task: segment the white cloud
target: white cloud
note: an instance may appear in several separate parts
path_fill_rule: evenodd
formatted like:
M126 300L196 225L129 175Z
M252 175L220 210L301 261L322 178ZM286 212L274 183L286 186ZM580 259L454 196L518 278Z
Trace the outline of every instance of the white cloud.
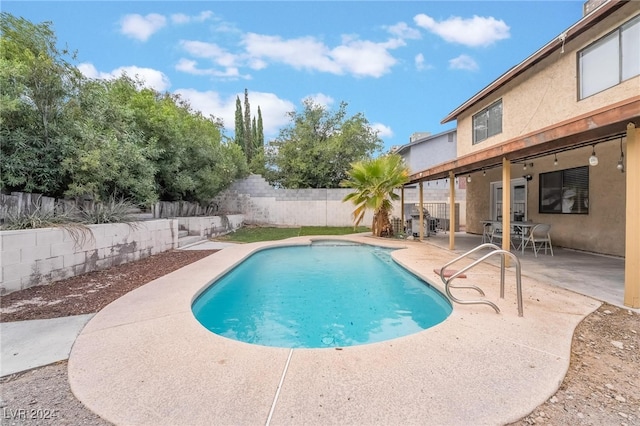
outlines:
M392 66L398 61L388 52L387 47L382 44L366 41L355 40L337 47L332 50L331 55L335 62L340 65L341 69L345 70L357 76L379 77L389 72Z
M197 61L181 58L176 65L175 69L182 72L193 75L208 76L229 80L246 79L251 79L251 75L241 75L239 69L236 67L227 67L222 70L213 68L199 68Z
M205 58L209 59L221 66L226 67L236 66L238 61L238 57L222 48L214 43L209 43L198 41L181 40L180 45L190 54L196 57Z
M119 67L109 72L102 72L97 70L93 64L89 63L83 63L77 66L82 74L89 78L96 79L112 79L117 78L124 74L134 79L140 80L142 87L151 88L159 92L165 92L171 85L169 78L163 72L153 69L134 66Z
M394 25L386 27L386 28L389 33L402 39L420 39L421 37L419 30L410 27L404 22L400 22Z
M177 24L186 24L192 22L203 22L212 18L214 15L212 11L203 11L197 15L191 16L181 13L171 15L171 19L172 23Z
M141 41L145 41L153 34L162 28L166 25L166 18L162 15L153 13L145 16L142 16L138 14L131 14L123 17L120 23L120 29L122 34Z
M414 58L414 63L417 70L420 71L431 69L434 67L426 62L423 54L419 52Z
M371 126L374 130L378 132L378 137L382 138L389 137L393 137L394 133L390 127L380 123L375 123L371 124Z
M214 15L212 11L206 10L208 11L203 11L195 17L194 18L195 21L199 22L203 22L213 18Z
M393 39L383 43L358 40L351 37L344 37L342 44L332 49L323 43L312 37L304 37L286 40L278 36L272 36L249 33L244 36L243 42L247 53L252 60L270 61L284 63L296 69L302 69L323 72L340 75L347 73L361 77L379 77L389 72L392 66L396 64L396 60L388 51L403 45L403 40Z
M184 24L189 23L191 19L188 15L181 13L177 14L175 14L171 15L171 21L175 24Z
M457 69L474 71L479 68L476 62L472 58L467 55L463 54L459 56L450 60L449 61L449 69Z
M315 94L309 95L305 97L302 101L306 99L311 99L312 101L315 105L319 105L324 107L328 107L334 103L335 101L331 96L321 93L317 93Z
M426 14L419 14L414 17L414 22L419 26L441 37L448 42L457 43L471 47L488 46L499 40L510 38L510 28L504 21L496 19L492 17L484 17L474 16L469 19L464 19L460 17L451 17L446 20L438 22Z
M252 57L260 59L265 58L274 61L284 63L298 69L309 69L337 74L343 72L340 68L329 56L329 49L322 43L316 40L312 37L305 37L289 40L285 40L278 36L274 36L262 35L254 33L247 33L244 37L243 43L248 54Z
M236 97L239 97L242 102L244 102L244 93L239 93L224 99L216 91L207 91L203 92L192 89L179 89L174 92L180 95L183 99L188 100L190 104L193 108L202 112L204 116L208 116L212 115L223 120L226 130L233 133L235 120ZM276 137L281 127L289 123L289 118L286 114L295 109L294 105L289 101L278 98L275 94L260 92L249 92L249 100L251 107L251 116L257 116L258 107L260 107L263 119L263 128L266 140Z

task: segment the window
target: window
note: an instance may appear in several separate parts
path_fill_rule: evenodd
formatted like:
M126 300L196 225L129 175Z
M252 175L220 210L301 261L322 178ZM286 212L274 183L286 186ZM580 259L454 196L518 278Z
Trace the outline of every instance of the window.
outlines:
M481 111L473 116L473 143L475 144L502 132L502 100L499 100L487 108Z
M589 171L588 166L581 167L540 174L539 186L539 213L583 214L588 214L589 202Z
M640 15L620 27L610 34L602 38L578 53L580 82L579 91L579 98L582 99L616 85L623 81L640 74L640 49L638 49L638 41L640 37Z

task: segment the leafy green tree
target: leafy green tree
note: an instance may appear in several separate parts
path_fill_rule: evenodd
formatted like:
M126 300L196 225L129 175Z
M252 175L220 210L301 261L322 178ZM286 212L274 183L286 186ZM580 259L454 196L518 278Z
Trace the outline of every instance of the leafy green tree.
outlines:
M79 71L65 58L74 56L56 49L56 38L50 23L35 24L2 12L0 16L0 98L2 102L0 110L1 164L0 189L43 193L50 196L90 197L99 200L126 198L142 205L159 199L207 202L235 179L247 175L248 167L240 146L223 139L222 122L213 116L206 118L178 96L143 88L142 82L125 76L108 81L94 81L83 79ZM240 129L246 128L238 99Z
M63 192L67 180L60 165L70 150L69 140L65 135L67 123L62 120L68 99L74 95L80 75L78 71L69 61L74 59L74 55L65 50L58 50L56 37L50 22L35 25L26 20L3 12L0 16L0 80L2 109L0 109L1 169L0 185L3 189L43 193L58 196Z
M341 182L341 186L355 190L344 197L343 202L350 201L356 206L353 212L354 222L354 227L358 226L362 221L367 210L373 210L372 234L376 236L393 235L393 230L389 218L389 214L392 209L392 202L400 197L393 191L408 182L409 174L409 169L404 163L402 157L396 154L389 154L378 158L361 161L352 164L352 168L347 174L348 178Z
M106 201L110 199L126 199L137 204L146 205L157 200L158 196L155 183L156 163L160 153L154 138L149 138L138 128L130 102L125 101L137 93L136 83L127 77L109 81L85 81L68 111L67 119L76 124L69 130L69 136L73 141L73 149L61 165L72 180L64 194L69 197L88 197L100 201Z
M150 89L142 89L134 94L131 100L136 122L147 137L155 140L160 151L157 161L156 183L161 200L183 200L207 203L212 197L231 183L233 179L246 175L247 165L239 147L235 148L233 143L223 143L220 123L212 117L206 118L201 113L194 111L188 103L177 95L161 94Z
M272 184L287 188L335 188L345 179L351 163L368 158L382 148L382 142L375 131L361 113L346 118L347 103L342 102L336 112L331 112L324 107L315 103L310 99L303 100L304 110L299 113L293 111L288 113L291 122L289 126L281 130L277 139L265 148L266 177Z

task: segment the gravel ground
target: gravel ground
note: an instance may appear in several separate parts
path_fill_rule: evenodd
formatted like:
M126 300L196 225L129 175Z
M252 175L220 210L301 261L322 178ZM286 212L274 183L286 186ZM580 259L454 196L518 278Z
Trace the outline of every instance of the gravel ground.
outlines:
M557 393L527 416L511 425L588 425L599 426L618 425L623 426L640 425L640 314L604 303L600 308L580 323L576 329L572 343L570 368ZM97 312L113 300L143 284L211 254L216 251L171 251L128 264L9 294L0 299L0 322L51 318ZM67 365L67 361L0 378L1 396L1 425L105 425L109 424L86 408L73 396L68 383ZM184 425L190 425L187 418Z

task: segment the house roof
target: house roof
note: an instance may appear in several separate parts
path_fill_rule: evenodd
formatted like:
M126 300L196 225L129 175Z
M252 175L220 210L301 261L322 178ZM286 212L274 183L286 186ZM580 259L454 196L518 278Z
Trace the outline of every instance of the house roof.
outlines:
M408 184L448 177L451 173L457 176L464 175L485 169L501 166L504 159L514 162L527 160L623 137L626 133L627 125L631 123L640 128L640 96L636 95L593 111L554 124L544 128L471 153L437 165L411 175ZM508 71L488 86L479 92L447 116L442 123L456 119L464 112L557 50L562 48L562 40L558 38L549 43L519 64ZM583 33L629 2L625 0L610 0L597 8L563 33L565 43Z
M484 99L503 86L557 50L562 48L563 44L575 38L627 3L627 0L609 0L595 9L572 26L520 63L510 69L479 92L465 102L453 111L442 120L440 124L444 124L454 120L465 111Z
M400 154L405 151L409 148L413 146L427 142L431 140L442 136L448 134L457 132L457 128L452 128L454 129L447 130L434 135L429 135L425 137L412 141L407 144L398 147L394 152Z

